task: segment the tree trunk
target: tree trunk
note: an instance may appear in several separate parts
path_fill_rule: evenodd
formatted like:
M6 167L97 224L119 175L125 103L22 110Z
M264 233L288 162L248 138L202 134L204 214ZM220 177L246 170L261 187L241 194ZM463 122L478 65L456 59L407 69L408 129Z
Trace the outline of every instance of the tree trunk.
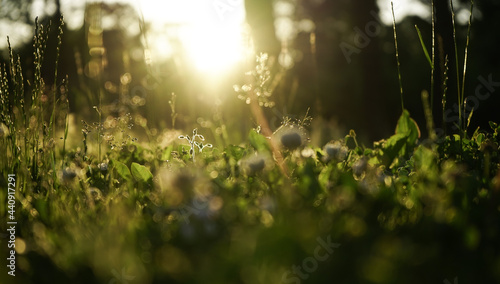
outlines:
M277 40L275 35L273 11L272 1L266 0L246 0L245 2L246 16L248 24L250 25L256 53L264 52L276 56L280 50L280 44Z
M450 109L457 98L457 86L455 62L455 56L453 36L453 32L452 19L449 1L437 0L435 2L435 58L434 81L434 96L432 100L435 125L439 127L443 124L442 117L442 111L443 107L442 102L444 90L444 83L446 79L444 76L445 70L445 64L446 56L448 59L447 84L446 101L447 99L446 109Z

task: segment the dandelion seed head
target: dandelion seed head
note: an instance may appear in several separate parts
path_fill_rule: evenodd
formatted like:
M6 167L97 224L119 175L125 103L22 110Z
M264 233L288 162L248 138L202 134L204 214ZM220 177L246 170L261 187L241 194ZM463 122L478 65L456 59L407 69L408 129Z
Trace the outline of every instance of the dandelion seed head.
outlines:
M361 179L364 177L367 167L367 159L364 157L363 157L358 160L352 165L352 169L353 173L356 178Z
M65 181L69 181L74 179L76 176L76 172L72 169L68 167L62 171L63 178Z
M273 135L276 140L281 147L288 150L294 150L298 148L304 144L307 140L307 134L305 130L300 126L292 124L285 124L275 131Z
M326 153L325 160L328 161L332 160L339 161L344 160L347 156L348 152L348 148L339 141L334 141L336 142L331 142L325 145L324 148L324 152Z
M256 153L239 161L239 164L244 173L250 176L261 172L267 169L270 165L270 158L267 154Z
M82 169L78 167L74 164L72 163L71 165L66 167L58 172L58 178L64 182L65 183L69 183L73 181L79 176L81 177L81 176L85 175L85 170Z

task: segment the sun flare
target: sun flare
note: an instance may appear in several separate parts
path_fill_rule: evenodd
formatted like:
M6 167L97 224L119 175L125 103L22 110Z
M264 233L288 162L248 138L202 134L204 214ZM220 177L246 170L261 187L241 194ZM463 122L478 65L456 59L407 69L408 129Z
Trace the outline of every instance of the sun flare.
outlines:
M234 1L222 0L216 1L191 0L187 1L165 1L159 2L141 1L140 9L146 19L153 23L152 32L148 34L148 44L153 55L160 59L183 53L187 61L198 70L202 72L219 72L227 70L244 59L245 53L248 49L244 34L244 24L245 14L243 1Z
M241 60L244 51L243 42L241 34L241 28L237 26L224 28L214 28L198 26L190 30L183 41L187 54L196 68L201 71L221 71L232 66Z

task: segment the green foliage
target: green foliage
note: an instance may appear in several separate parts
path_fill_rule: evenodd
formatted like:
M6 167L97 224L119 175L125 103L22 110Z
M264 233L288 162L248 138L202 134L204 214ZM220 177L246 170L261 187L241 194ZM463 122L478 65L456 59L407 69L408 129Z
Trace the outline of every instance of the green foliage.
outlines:
M118 176L125 180L130 180L132 176L131 175L130 171L126 165L116 160L112 160L112 164Z
M431 69L433 69L433 63L431 59L427 50L427 48L422 37L420 30L416 24L415 27L415 28L417 32L422 48L422 49L427 60L430 65Z
M147 184L152 182L153 176L149 170L144 166L137 163L132 163L131 166L131 171L132 175L137 181L142 183Z
M122 143L108 138L109 146L102 159L89 149L101 140L87 136L91 130L102 130L103 124L84 125L84 142L75 149L65 150L65 146L43 138L43 113L37 101L31 109L24 111L18 101L15 112L10 113L3 105L0 123L2 187L6 188L7 173L15 173L17 178L16 205L17 232L18 248L18 275L14 280L23 283L281 283L293 266L306 266L312 255L317 256L318 239L336 242L334 252L307 274L308 283L437 283L449 274L470 277L466 268L476 273L470 283L499 283L498 265L500 257L492 252L500 250L500 214L499 195L500 185L499 124L491 122L489 131L477 129L470 138L453 135L422 142L418 125L404 108L392 136L367 147L359 144L354 129L341 140L331 141L321 148L309 144L302 131L299 144L295 139L280 149L272 149L272 140L254 129L250 130L247 140L238 145L215 145L211 151L201 151L212 144L203 144L205 138L194 129L192 136L180 136L189 146L173 141L167 145L139 143L124 134ZM20 96L22 77L0 75L2 102L14 103L12 96ZM288 172L283 171L278 164L276 152L280 153ZM286 135L300 130L285 124ZM7 219L7 209L0 207L0 218ZM64 137L68 135L68 119L64 119ZM7 204L6 194L0 194L0 204ZM13 280L2 274L1 283ZM127 115L123 123L128 125L132 118ZM265 92L269 88L263 85L256 89ZM262 63L262 75L267 72Z
M259 133L254 129L252 129L249 133L248 138L250 145L257 151L271 152L270 151L270 145L268 140L263 135Z

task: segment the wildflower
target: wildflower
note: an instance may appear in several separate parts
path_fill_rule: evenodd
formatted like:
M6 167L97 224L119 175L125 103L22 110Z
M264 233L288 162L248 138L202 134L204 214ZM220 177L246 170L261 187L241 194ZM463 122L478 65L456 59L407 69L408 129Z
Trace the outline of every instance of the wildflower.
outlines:
M107 172L108 168L108 163L104 162L103 162L99 164L98 167L101 172Z
M265 170L269 165L269 158L267 155L263 154L255 153L255 154L245 158L239 161L239 164L245 174L250 175L248 176L254 175Z
M329 160L339 161L344 160L347 156L348 151L347 147L340 142L338 141L334 141L336 142L331 142L326 144L324 147L324 153L325 151L326 155L324 158L326 162L331 161Z
M285 124L275 131L274 136L278 140L278 144L284 148L289 150L293 150L298 148L304 144L307 139L307 135L305 130L300 126L295 125L291 124Z
M193 136L191 137L188 135L182 135L178 136L178 139L186 139L190 145L190 150L189 152L192 157L194 163L195 159L195 148L197 147L200 153L202 152L204 148L213 148L212 144L203 144L203 141L205 141L205 138L201 135L197 133L197 129L193 129ZM201 142L196 141L198 138Z

